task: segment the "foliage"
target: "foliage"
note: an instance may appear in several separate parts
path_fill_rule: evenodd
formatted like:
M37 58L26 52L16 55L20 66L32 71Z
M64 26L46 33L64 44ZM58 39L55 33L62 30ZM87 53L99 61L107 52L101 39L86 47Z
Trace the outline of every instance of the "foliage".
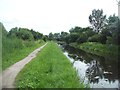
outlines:
M81 43L86 42L88 38L86 33L82 34L81 33L79 37L76 41L77 43Z
M84 87L83 84L80 84L79 77L77 76L77 72L75 70L71 65L71 64L67 58L64 55L61 50L58 46L58 45L52 42L49 42L45 48L43 48L41 52L40 52L36 58L26 65L22 71L21 71L17 77L16 82L17 89L18 88L27 88L25 89L34 88L82 88ZM33 68L30 68L31 67Z
M106 44L110 44L114 43L112 37L107 37L107 39Z
M43 34L40 33L35 31L32 29L30 30L26 28L20 28L14 27L16 28L13 28L9 31L8 36L11 37L16 37L23 40L29 40L29 41L33 40L37 40L42 39L43 35Z
M120 21L118 17L114 15L113 16L109 16L108 21L107 19L108 22L108 26L107 24L106 29L110 32L112 40L112 44L120 45Z
M113 56L111 57L116 58L117 58L118 54L118 46L109 44L103 44L95 42L88 42L78 45L78 49L79 48L87 52L91 53L102 56L107 57Z
M68 31L71 33L79 33L83 32L83 29L80 27L76 26L75 28L72 28Z
M103 29L106 23L106 15L103 15L103 10L99 10L98 8L98 10L94 9L92 12L92 13L89 17L89 21L95 31L98 33Z
M43 34L40 33L35 31L32 29L30 31L32 34L34 38L34 40L37 40L42 39L43 36L44 38Z
M54 33L54 39L58 41L60 41L60 33Z
M43 36L42 39L46 42L48 38L45 36Z
M74 43L75 43L75 42L79 44L82 43L89 41L92 42L98 42L102 44L107 44L105 43L109 44L108 43L119 45L120 43L120 21L117 16L114 15L112 16L113 15L109 16L109 17L107 20L105 15L103 15L103 10L95 10L95 8L92 12L92 15L90 15L89 19L94 28L93 29L90 27L83 28L81 27L76 26L76 27L70 29L69 31L70 33L65 32L61 32L61 34L54 36L54 33L53 36L54 39L59 37L59 40L57 38L56 40L64 42L68 43L66 44ZM93 30L98 30L96 31Z
M23 40L33 40L33 36L31 32L30 33L29 29L25 28L20 28L14 27L16 28L12 28L9 32L8 36L11 36L16 37Z
M37 41L33 41L33 37L31 33L28 29L20 28L18 30L17 26L16 28L13 28L9 31L11 32L7 32L4 27L3 24L1 29L0 27L0 29L2 32L2 68L3 70L10 66L11 65L24 58L25 57L31 52L35 49L44 44L44 41L43 40L39 40L39 42Z
M66 41L66 39L68 35L68 33L63 31L62 30L61 35L60 37L62 41Z
M69 41L72 42L77 42L75 41L79 38L79 34L75 33L71 33L70 36Z
M96 34L91 37L89 37L88 41L93 42L98 42L104 44L105 44L107 39L105 35L101 34Z
M48 35L49 40L54 40L54 37L52 33L53 32L49 33L49 37Z
M24 41L20 39L16 38L12 38L4 37L2 39L2 68L3 70L10 66L11 65L24 58L25 57L31 52L35 49L44 44L45 43L35 43L38 41Z
M74 27L76 28L73 28L69 30L70 34L69 38L70 38L69 42L70 41L69 43L77 42L78 43L82 43L87 41L89 37L95 34L95 32L91 29L93 28L88 27L84 28L78 27Z

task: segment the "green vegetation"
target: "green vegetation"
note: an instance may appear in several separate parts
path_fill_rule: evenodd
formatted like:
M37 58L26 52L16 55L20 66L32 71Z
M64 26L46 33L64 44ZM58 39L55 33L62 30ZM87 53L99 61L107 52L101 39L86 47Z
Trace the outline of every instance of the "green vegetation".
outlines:
M2 52L2 68L3 70L10 66L11 65L19 61L20 60L22 60L24 58L30 53L34 50L39 47L45 43L44 41L35 41L29 42L31 41L25 41L25 42L21 40L16 38L15 40L15 38L13 39L5 38L7 39L3 39L2 43L3 41Z
M99 10L94 9L89 17L89 21L91 25L91 27L86 27L84 28L77 26L69 30L69 33L67 32L62 31L61 33L50 33L48 36L41 33L37 32L32 29L30 30L26 28L16 28L18 27L12 28L8 33L2 24L1 22L0 25L0 35L2 32L2 37L0 36L2 39L2 44L0 47L2 46L2 64L3 70L27 56L30 52L44 44L47 40L50 40L57 41L62 44L68 44L75 47L79 49L81 49L87 52L106 57L115 57L119 56L118 53L118 48L120 48L120 21L118 17L114 15L109 16L109 18L106 18L106 15L103 15L103 10ZM62 52L55 43L51 42L48 43L48 44L35 59L28 63L18 76L16 80L16 86L19 88L40 88L38 87L47 88L80 88L84 87L84 85L79 83L79 79L76 72L72 67L72 66L65 56L64 56Z
M94 9L89 17L89 21L91 25L91 27L86 27L84 28L76 26L76 27L70 29L69 32L70 33L64 32L52 34L52 33L49 34L49 38L50 40L54 40L58 41L58 43L62 42L64 45L64 43L69 44L75 47L79 47L77 48L82 49L87 52L102 56L118 56L118 50L120 43L120 19L117 17L119 16L111 15L107 18L106 19L106 15L103 14L103 10L99 10Z
M42 40L43 35L39 33L35 33L35 31L24 28L19 28L19 30L16 26L16 28L12 28L8 33L1 22L0 24L0 31L2 34L2 38L1 36L2 42L1 40L2 44L2 68L3 70L10 66L11 65L26 57L26 56L34 50L39 47L45 43L43 39ZM34 32L34 35L31 33ZM36 37L33 36L37 35L36 36ZM40 37L37 37L38 36Z
M101 56L107 57L111 57L112 55L113 58L117 57L118 53L118 46L114 45L112 45L106 44L108 45L94 42L87 42L82 44L81 44L76 47L80 49L81 49L87 52L95 54Z
M58 46L58 45L53 42L49 42L45 48L44 47L40 53L39 53L35 59L34 59L24 67L24 68L19 74L16 79L16 86L19 88L82 88L84 87L83 84L80 84L79 77L78 77L75 69L74 69L69 61Z

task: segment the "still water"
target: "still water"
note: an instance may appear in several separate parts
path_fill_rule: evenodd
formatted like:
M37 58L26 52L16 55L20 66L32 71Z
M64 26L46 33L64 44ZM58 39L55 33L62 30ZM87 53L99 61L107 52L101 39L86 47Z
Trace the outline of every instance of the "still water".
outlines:
M88 85L90 85L90 88L118 88L116 89L120 88L120 78L118 78L118 61L116 57L112 57L112 56L108 58L109 57L103 57L91 54L79 49L80 50L73 48L75 47L72 47L68 45L59 45L62 49L67 58L68 58L73 65L74 69L75 67L77 71L81 81L82 82L87 86Z

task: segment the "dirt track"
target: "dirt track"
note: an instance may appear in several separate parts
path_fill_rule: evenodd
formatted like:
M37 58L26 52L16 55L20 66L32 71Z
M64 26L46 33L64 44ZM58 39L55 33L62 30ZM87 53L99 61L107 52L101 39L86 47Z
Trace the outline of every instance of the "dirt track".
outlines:
M31 53L25 58L14 64L8 68L6 70L1 73L3 74L0 74L0 81L2 81L2 83L0 89L1 90L3 88L15 88L14 83L15 79L17 75L24 66L34 58L36 57L36 55L47 43L46 44L35 50Z

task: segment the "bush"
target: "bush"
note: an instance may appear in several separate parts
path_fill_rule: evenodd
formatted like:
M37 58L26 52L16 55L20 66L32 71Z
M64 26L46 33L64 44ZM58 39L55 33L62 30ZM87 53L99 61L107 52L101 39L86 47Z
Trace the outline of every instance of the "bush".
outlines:
M106 45L107 44L112 44L113 42L113 41L112 37L107 37Z
M16 28L13 28L9 31L8 36L11 37L16 37L23 40L29 40L30 41L34 39L33 35L32 34L29 29L23 28L19 28L19 30L16 26Z
M93 36L88 38L88 41L93 42L99 42L103 44L105 44L107 39L105 35L100 34L97 34L93 35Z
M77 43L81 43L86 42L88 38L86 34L81 34L77 40L76 39Z
M79 38L79 34L75 33L71 33L70 36L70 40L69 38L70 42L77 42L75 41Z

